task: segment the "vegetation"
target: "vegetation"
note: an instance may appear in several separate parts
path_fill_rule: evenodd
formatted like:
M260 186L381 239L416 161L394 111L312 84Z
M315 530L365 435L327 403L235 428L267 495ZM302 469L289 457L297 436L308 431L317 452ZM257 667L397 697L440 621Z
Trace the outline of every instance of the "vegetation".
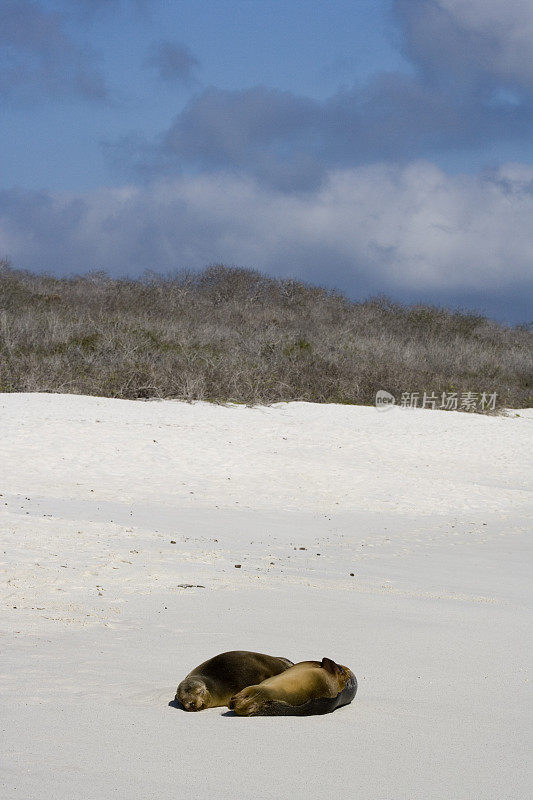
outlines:
M199 273L183 272L167 277L149 273L138 280L113 279L102 273L66 278L37 275L13 269L5 262L0 267L0 392L63 392L125 398L173 398L221 402L268 403L285 400L371 404L378 389L386 389L398 399L402 392L498 392L497 406L520 407L533 405L532 373L533 333L528 326L505 327L477 314L423 305L406 306L382 297L355 303L338 293L287 279L276 280L254 271L216 266Z

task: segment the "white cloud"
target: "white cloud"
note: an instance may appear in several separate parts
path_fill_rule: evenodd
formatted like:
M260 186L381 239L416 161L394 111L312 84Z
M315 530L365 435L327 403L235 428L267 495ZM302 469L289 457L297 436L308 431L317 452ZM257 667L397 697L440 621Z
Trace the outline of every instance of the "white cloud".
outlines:
M137 274L145 269L165 271L183 267L199 268L215 262L254 267L276 275L290 275L343 287L356 296L370 292L405 293L448 297L465 292L470 296L495 295L511 287L531 286L533 242L533 166L510 164L489 175L447 175L431 163L419 162L406 166L375 165L333 172L320 190L308 194L288 195L261 187L255 181L219 173L156 183L144 188L107 189L82 197L9 192L0 193L0 254L9 256L16 266L64 273L102 268L113 274Z

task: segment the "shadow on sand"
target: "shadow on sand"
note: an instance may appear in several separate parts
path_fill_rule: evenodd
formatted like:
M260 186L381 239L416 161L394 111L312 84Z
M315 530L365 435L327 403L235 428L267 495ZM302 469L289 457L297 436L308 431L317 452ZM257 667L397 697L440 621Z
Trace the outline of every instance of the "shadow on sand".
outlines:
M181 703L178 700L174 699L167 703L169 707L188 713ZM225 711L221 713L221 716L226 717L235 717L237 716L233 710L226 709Z

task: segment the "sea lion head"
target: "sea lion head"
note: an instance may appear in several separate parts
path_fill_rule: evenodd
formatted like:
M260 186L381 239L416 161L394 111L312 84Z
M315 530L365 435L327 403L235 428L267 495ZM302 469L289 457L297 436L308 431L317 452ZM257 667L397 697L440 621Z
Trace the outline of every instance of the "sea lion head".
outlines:
M355 676L349 668L343 665L338 664L331 659L327 658L323 658L321 664L322 669L325 669L335 680L338 686L339 692L353 688L354 684L357 685Z
M186 677L179 685L177 689L176 698L181 704L186 711L199 711L209 706L210 694L203 680L193 677Z

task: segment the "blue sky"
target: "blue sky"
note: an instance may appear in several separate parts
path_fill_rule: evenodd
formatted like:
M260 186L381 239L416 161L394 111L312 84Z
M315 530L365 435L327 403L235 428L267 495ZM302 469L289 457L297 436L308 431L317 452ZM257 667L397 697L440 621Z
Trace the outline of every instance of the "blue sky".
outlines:
M0 7L0 92L2 136L0 184L0 253L18 267L67 274L101 268L117 275L228 263L338 287L357 300L380 292L408 302L422 301L479 309L503 321L530 321L533 278L533 4L528 0L369 0L336 3L251 0L236 2L160 2L156 0L5 0Z

